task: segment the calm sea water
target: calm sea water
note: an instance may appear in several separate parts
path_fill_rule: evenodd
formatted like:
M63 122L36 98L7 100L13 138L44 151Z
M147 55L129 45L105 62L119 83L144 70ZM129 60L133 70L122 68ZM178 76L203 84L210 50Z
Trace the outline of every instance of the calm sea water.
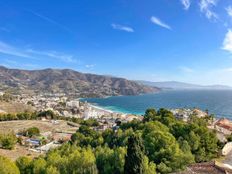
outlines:
M81 99L83 100L109 110L125 113L140 114L144 114L145 109L152 107L157 109L160 108L170 108L168 109L177 108L193 108L195 107L204 110L208 109L210 113L214 114L218 117L227 117L232 119L232 90L184 90L180 91L175 90L171 91L165 91L158 93L154 94L150 94L135 96L121 96L105 98L97 98Z

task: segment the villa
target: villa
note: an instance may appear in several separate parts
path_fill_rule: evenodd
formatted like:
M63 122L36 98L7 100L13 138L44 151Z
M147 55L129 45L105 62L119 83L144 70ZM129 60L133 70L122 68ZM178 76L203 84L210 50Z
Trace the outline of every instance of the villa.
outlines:
M220 119L216 122L214 126L215 130L217 130L217 131L222 133L226 135L230 135L232 132L232 122L229 120L225 118L221 118L223 119Z

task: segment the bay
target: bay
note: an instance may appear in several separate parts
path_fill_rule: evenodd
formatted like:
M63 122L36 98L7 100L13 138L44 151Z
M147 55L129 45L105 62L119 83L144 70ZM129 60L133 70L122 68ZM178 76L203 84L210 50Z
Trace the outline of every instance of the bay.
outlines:
M226 117L232 119L232 90L171 90L169 91L163 91L158 93L152 94L147 94L135 96L119 96L103 98L95 98L81 99L83 100L103 108L117 112L131 114L135 114L140 115L144 114L145 110L148 108L157 108L155 109L164 108L170 109L179 108L198 108L202 110L209 110L209 112L216 115L216 117Z

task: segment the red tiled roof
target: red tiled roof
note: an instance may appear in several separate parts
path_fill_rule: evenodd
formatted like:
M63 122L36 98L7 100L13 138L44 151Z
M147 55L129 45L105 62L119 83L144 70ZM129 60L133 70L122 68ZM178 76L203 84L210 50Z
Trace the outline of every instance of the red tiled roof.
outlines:
M232 122L230 120L226 119L220 119L215 125L223 128L228 130L232 131Z

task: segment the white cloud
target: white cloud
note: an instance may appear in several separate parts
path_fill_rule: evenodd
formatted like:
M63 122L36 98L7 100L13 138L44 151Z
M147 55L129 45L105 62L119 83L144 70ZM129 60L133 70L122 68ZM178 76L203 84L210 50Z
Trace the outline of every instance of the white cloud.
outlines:
M23 51L21 51L21 50L14 47L4 42L0 41L0 53L1 53L14 56L27 58L31 58L33 59L34 57L28 54Z
M41 19L50 23L57 26L58 27L64 30L65 30L70 33L75 34L71 29L64 25L59 23L56 21L48 17L34 11L28 10L26 10L35 16L41 18Z
M72 55L62 54L64 53L59 53L55 51L41 51L30 49L25 50L29 53L39 55L45 56L58 59L65 62L70 63L76 63L77 61L78 60L74 59Z
M68 63L77 63L77 60L71 55L66 54L57 52L58 51L39 51L32 49L27 49L17 48L11 45L4 42L0 41L0 53L13 56L24 58L26 58L38 60L42 56L47 56L47 57L59 59L61 61Z
M167 24L163 22L158 18L154 16L151 17L151 22L157 25L167 29L171 30L171 27Z
M232 16L232 6L228 6L226 9L227 13L231 18Z
M6 59L2 61L1 64L2 65L9 68L23 68L21 69L25 68L30 69L34 69L39 68L39 65L35 64L27 63L22 63L19 61L17 61L9 59Z
M181 0L182 5L183 5L185 10L188 10L189 9L191 5L191 1L189 0Z
M225 37L223 43L222 49L230 52L231 54L232 52L232 30L229 29L228 32L227 32Z
M201 12L205 14L205 16L209 19L217 19L218 17L218 16L213 10L212 12L212 7L214 7L218 4L217 3L218 0L200 0L200 3L199 4Z
M127 32L134 32L134 29L130 27L117 24L111 24L112 28L118 30L126 31Z
M193 73L195 71L193 69L185 66L183 66L179 67L180 70L186 73Z
M87 68L91 68L95 67L95 64L88 64L84 66Z

